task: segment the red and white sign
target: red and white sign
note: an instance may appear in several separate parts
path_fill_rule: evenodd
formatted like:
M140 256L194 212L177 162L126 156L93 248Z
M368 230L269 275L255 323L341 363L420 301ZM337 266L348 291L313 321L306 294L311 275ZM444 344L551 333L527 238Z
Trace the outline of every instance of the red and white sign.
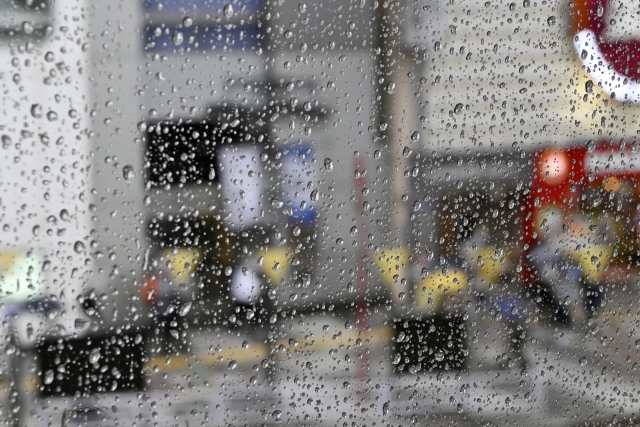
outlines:
M640 77L640 40L635 37L640 19L636 19L635 10L630 13L619 13L620 7L616 7L611 0L575 0L572 14L573 24L572 33L575 48L585 67L595 83L611 96L620 101L640 102L640 85L637 81ZM628 15L628 22L621 21Z

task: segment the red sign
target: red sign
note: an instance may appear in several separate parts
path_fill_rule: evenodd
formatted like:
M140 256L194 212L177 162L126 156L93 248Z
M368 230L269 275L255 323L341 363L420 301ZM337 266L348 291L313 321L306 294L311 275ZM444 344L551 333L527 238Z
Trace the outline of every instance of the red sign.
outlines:
M614 98L620 101L640 102L640 84L635 80L640 79L640 40L610 33L612 29L617 31L618 27L623 28L618 22L616 28L609 28L616 21L607 19L607 13L611 5L609 0L576 0L571 14L573 20L572 33L575 48L584 65L587 72L593 78L593 82ZM590 92L591 87L588 82L585 92Z

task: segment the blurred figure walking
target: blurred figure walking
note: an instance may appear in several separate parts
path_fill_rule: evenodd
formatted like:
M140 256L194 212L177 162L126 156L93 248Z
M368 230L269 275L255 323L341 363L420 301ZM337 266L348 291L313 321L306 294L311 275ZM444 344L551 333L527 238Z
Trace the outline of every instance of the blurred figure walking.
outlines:
M189 340L186 321L185 317L190 310L197 284L197 278L195 271L202 258L200 250L196 248L175 248L157 251L151 256L149 273L145 276L145 283L142 289L142 299L153 307L153 322L150 329L151 336L156 338L158 346L157 350L165 354L187 352L189 347Z

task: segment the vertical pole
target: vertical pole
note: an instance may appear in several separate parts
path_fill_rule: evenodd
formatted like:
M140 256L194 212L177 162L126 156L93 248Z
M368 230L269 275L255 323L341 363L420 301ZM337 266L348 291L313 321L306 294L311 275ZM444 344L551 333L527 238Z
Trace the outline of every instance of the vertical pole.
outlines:
M368 282L367 269L368 265L367 258L366 236L368 235L367 213L364 208L365 198L363 190L366 186L366 169L367 165L366 160L361 156L357 156L355 163L355 168L354 189L356 193L354 210L358 216L357 222L357 234L355 239L358 243L357 256L357 283L356 287L357 291L356 318L359 333L362 343L360 350L357 373L362 391L365 391L368 387L367 381L369 378L369 359L366 342L370 324L367 299Z
M400 30L404 16L402 9L404 2L397 0L384 0L374 3L377 36L374 51L377 57L374 73L377 85L373 103L376 110L378 133L377 139L386 160L388 177L390 184L390 194L386 211L389 215L385 230L388 240L384 243L388 248L407 249L407 235L409 211L408 206L409 201L402 197L409 192L409 180L407 174L410 153L418 151L417 141L412 141L411 135L415 130L416 100L410 75L413 67L412 56L404 51L400 34ZM391 290L395 315L402 315L401 304L399 297L400 289L396 286L392 286ZM406 267L399 272L403 276L410 270Z

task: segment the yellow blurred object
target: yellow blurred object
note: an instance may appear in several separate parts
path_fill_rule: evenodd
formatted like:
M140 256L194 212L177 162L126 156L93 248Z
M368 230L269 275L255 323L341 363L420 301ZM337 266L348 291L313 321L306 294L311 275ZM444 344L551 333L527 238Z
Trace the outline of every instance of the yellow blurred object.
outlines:
M584 279L587 284L591 284L597 281L603 276L605 268L611 259L613 254L613 247L608 245L597 245L595 246L587 247L575 252L575 259L581 266Z
M285 247L271 247L261 253L263 270L268 279L270 279L271 283L276 285L280 283L284 277L288 269L290 261L293 257L293 252L289 247L283 246Z
M394 276L397 275L403 277L410 259L411 251L407 248L384 248L386 249L381 249L379 254L373 254L373 258L378 266L380 270L381 277L384 283L391 288L393 288L395 281Z
M497 282L504 269L503 261L502 264L500 260L504 258L496 255L496 248L492 246L487 246L476 251L477 259L477 263L478 279L487 281L493 283Z
M433 271L418 284L414 297L414 303L420 310L435 314L442 309L446 297L456 294L458 291L468 289L469 276L460 268L450 267L446 269Z
M43 260L39 254L31 251L26 252L10 249L0 250L0 299L4 301L25 301L32 297L39 296L44 290L44 277L42 269Z
M195 271L202 258L202 253L200 249L196 248L181 248L177 249L169 249L165 251L164 258L170 272L172 281L177 284L180 283L185 283L188 279L190 274Z

